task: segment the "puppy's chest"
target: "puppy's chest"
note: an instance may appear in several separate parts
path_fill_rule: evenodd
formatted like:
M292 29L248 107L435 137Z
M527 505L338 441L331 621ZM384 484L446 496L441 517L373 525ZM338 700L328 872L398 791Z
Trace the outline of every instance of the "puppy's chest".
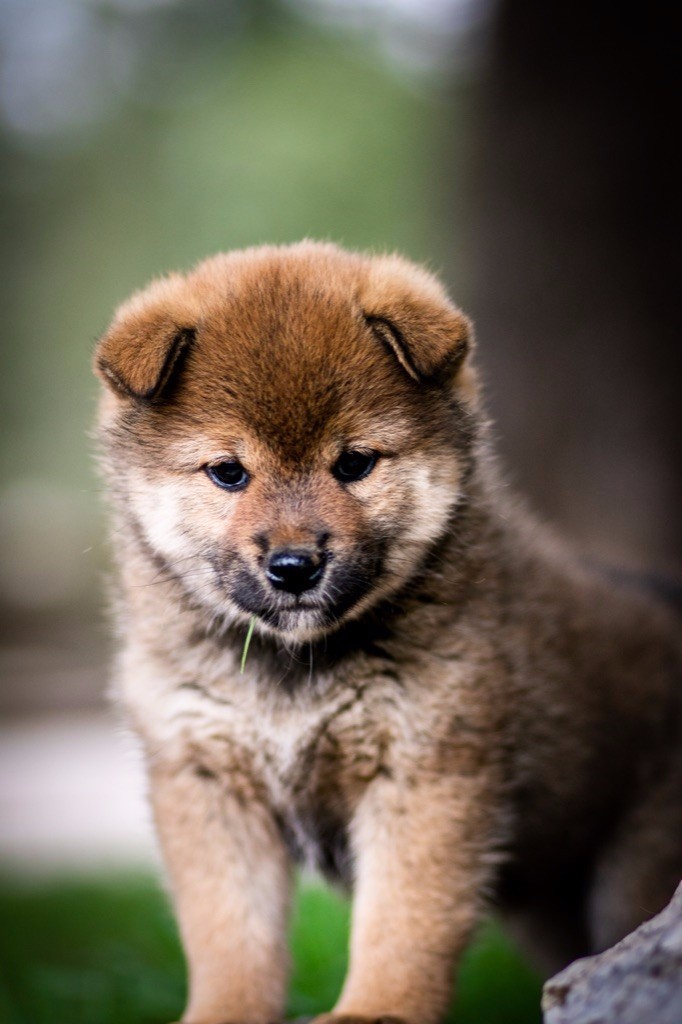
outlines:
M402 710L396 696L381 685L345 687L326 699L285 702L260 699L254 694L219 700L204 689L177 694L172 744L177 754L199 774L211 779L242 800L257 800L268 804L293 855L335 876L347 873L346 827L354 808L367 785L380 774L392 774L396 751L396 738L401 732Z

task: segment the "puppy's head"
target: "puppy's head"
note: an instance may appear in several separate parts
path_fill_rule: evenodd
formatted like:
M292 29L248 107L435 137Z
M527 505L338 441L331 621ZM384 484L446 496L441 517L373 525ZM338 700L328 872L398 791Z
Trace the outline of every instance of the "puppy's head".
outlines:
M101 408L101 430L113 492L142 547L211 615L228 623L256 618L257 627L299 642L323 635L405 585L446 530L457 505L470 458L474 377L466 361L471 342L468 323L431 275L398 257L365 257L325 245L305 243L289 247L265 247L214 257L184 276L174 275L155 283L122 306L95 352L95 369L107 386Z

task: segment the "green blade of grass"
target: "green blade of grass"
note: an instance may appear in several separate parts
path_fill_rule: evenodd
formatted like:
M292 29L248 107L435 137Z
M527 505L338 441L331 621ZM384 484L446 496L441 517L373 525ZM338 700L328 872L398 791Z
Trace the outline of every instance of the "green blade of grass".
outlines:
M255 625L256 616L252 616L249 625L244 644L241 661L241 666L240 670L242 675L244 673L247 656Z

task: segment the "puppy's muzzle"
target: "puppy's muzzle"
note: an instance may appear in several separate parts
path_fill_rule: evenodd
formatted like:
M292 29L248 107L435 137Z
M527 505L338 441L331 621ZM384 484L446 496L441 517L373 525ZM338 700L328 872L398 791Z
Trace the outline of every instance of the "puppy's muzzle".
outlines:
M315 587L321 579L325 570L326 556L322 553L300 548L285 548L275 550L268 558L265 569L265 575L270 583L275 589L293 594L297 596Z

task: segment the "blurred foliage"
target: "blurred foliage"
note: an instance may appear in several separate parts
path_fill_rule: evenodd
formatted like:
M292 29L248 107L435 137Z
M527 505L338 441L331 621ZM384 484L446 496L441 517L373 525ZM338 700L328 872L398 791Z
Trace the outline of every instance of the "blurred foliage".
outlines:
M170 910L154 879L143 876L122 877L47 883L6 881L0 885L0 1019L6 1024L166 1024L180 1015L185 992L183 959ZM292 926L292 944L295 964L288 1010L293 1017L328 1010L338 994L345 970L349 914L347 903L340 896L313 884L299 889ZM540 984L495 927L487 926L466 956L460 975L457 999L447 1020L460 1024L538 1024Z

